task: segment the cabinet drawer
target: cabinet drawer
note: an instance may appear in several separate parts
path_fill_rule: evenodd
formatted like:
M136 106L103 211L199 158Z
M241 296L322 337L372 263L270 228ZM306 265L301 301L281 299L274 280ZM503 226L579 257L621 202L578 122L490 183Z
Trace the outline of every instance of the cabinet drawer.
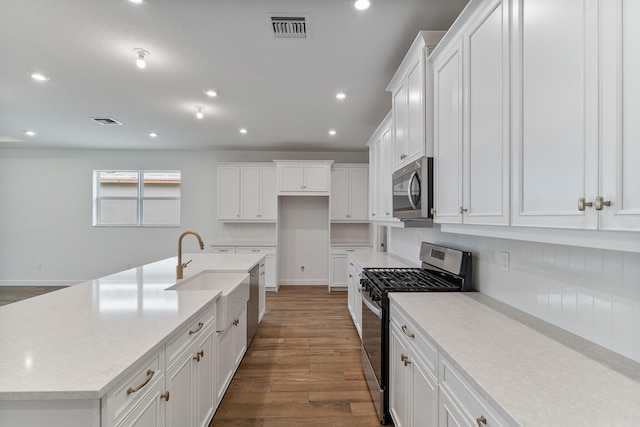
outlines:
M277 248L273 247L238 247L237 246L236 253L243 254L275 254Z
M209 329L215 326L215 306L212 304L193 321L181 329L167 342L166 347L167 367L170 367L187 348Z
M154 388L157 383L164 380L165 353L163 348L140 364L128 375L108 392L107 397L108 419L113 420L113 425L119 419L125 416L146 396L148 392Z
M436 373L438 352L435 343L422 332L411 319L392 302L390 314L391 321L402 331L402 336L405 337L417 356L421 358L427 368L434 378L437 377Z
M331 247L331 254L348 254L358 252L370 252L370 247L366 246L361 247L357 247L353 246L355 247Z
M213 247L212 250L213 253L217 253L224 254L228 253L232 254L236 253L236 248L233 246L227 246L223 247L221 246L219 247Z
M480 424L487 427L509 426L513 424L508 422L500 415L494 405L491 404L481 395L476 386L472 386L468 380L462 376L449 360L445 357L441 355L439 363L439 384L459 407L472 425L476 425L481 417L487 421Z

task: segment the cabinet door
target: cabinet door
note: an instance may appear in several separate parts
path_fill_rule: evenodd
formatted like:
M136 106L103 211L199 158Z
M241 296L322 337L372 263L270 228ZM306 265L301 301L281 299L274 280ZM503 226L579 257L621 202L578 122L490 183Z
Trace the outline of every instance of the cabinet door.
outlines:
M260 195L261 207L260 211L261 219L266 220L276 220L277 212L277 200L276 177L276 172L275 168L270 168L264 167L260 169Z
M404 340L398 333L397 328L392 324L390 335L389 367L390 371L389 375L390 389L390 412L396 427L409 427L408 412L408 407L411 397L409 393L410 385L410 378L411 366L405 363L408 359L409 352L405 345Z
M367 214L368 202L368 168L349 168L349 182L348 189L349 195L348 199L349 209L349 219L353 221L357 220L362 221L366 221L368 216Z
M304 167L302 163L297 164L283 164L278 167L280 191L289 191L296 192L304 190Z
M265 261L265 288L276 290L276 255L274 254L272 255L267 255Z
M304 191L312 191L327 192L330 190L329 185L329 178L330 170L328 165L304 164Z
M249 220L259 220L261 212L260 205L260 167L241 167L241 188L240 192L241 198L241 218Z
M517 0L513 9L512 94L512 224L519 226L537 226L596 229L598 218L589 210L578 211L578 198L593 200L597 192L598 150L598 0Z
M346 279L347 279L347 254L332 254L331 257L331 287L343 287L347 285Z
M413 358L413 374L411 414L412 425L424 427L438 427L438 385L436 380L418 358Z
M349 220L349 176L350 172L349 168L343 167L333 167L331 174L331 220Z
M509 219L509 107L509 27L508 2L500 0L493 0L486 9L470 26L464 36L464 102L463 205L466 210L463 216L463 223L478 224L509 225Z
M170 397L166 404L166 417L167 427L193 426L192 404L193 399L191 376L193 357L192 352L187 352L175 363L171 369L167 371L166 380L166 387L170 394Z
M165 426L165 404L166 400L160 397L164 392L165 381L159 381L154 387L122 421L114 427L161 427Z
M383 164L382 141L381 137L374 142L370 148L370 154L369 158L370 166L370 179L369 204L370 208L369 213L369 219L372 220L381 219L380 208L382 201L381 199L383 195L382 182L383 171L382 166Z
M381 155L381 162L380 169L381 173L380 180L380 188L381 194L379 204L379 216L388 219L392 218L393 207L392 204L392 176L394 165L393 152L394 148L393 141L393 126L390 122L388 129L383 132L380 151Z
M607 230L640 230L640 169L637 165L640 154L640 121L637 116L640 111L640 81L637 76L640 75L640 58L637 54L637 42L640 38L640 3L636 0L616 0L602 3L603 40L601 53L602 87L602 156L601 163L602 177L601 190L598 195L611 202L611 206L604 206L600 214L600 228Z
M207 427L215 409L216 397L214 392L215 376L215 350L214 352L215 341L213 335L214 331L210 331L196 348L198 352L196 355L197 360L193 364L193 387L195 392L194 401L194 426L199 427Z
M446 392L441 388L439 391L439 409L438 413L439 421L438 425L441 427L468 427L473 425L468 423L460 410L453 402Z
M266 256L265 259L260 263L259 268L259 302L258 306L259 314L259 321L260 323L266 311Z
M239 365L246 351L247 345L247 321L246 306L239 315L231 328L232 338L232 351L231 355L232 369L232 376Z
M425 119L424 94L425 78L423 68L423 61L419 56L409 72L407 78L407 143L406 153L407 157L404 161L406 163L416 159L424 155L425 151Z
M393 143L394 148L393 163L393 170L399 169L402 166L407 153L407 89L406 85L402 85L393 95L392 102Z
M218 191L218 220L236 220L240 218L240 167L219 166L218 169L218 181L217 185Z
M216 384L217 402L221 401L234 373L231 357L233 336L231 327L227 327L224 331L220 331L216 333L217 348L216 367Z
M462 76L461 69L462 61L459 42L446 51L433 61L434 77L434 162L435 212L434 221L440 223L462 223L462 181L461 177L462 167Z

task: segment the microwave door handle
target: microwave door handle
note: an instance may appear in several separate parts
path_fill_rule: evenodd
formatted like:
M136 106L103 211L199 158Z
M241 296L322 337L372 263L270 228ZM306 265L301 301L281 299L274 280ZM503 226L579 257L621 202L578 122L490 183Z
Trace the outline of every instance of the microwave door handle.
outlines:
M407 191L408 199L414 211L418 208L417 207L413 197L412 192L411 194L412 184L414 179L418 179L418 175L417 171L414 171L411 176L408 182L408 186Z

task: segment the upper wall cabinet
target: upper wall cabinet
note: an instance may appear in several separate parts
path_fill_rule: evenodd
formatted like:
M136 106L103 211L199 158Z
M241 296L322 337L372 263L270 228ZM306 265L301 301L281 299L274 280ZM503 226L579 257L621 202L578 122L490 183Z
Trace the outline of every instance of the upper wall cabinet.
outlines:
M218 169L218 220L229 222L239 221L244 222L274 222L276 218L276 168L269 164L250 163L246 164L233 164L219 164Z
M329 195L331 187L330 182L330 173L332 160L299 161L277 160L273 160L276 164L278 194L285 195Z
M434 220L439 223L457 223L503 225L509 225L509 14L508 1L494 0L477 10L464 27L446 38L429 59L433 63L434 83L434 142L436 209Z
M392 174L394 163L393 153L394 149L393 144L393 128L391 122L391 112L389 112L372 136L367 144L369 148L369 220L374 221L387 221L392 219Z
M364 222L368 221L368 168L366 164L334 164L331 173L331 220L335 222L347 222L351 221Z
M432 105L427 101L432 99L430 93L432 80L427 65L427 57L443 36L445 32L433 31L423 31L419 33L387 88L392 95L392 121L394 146L393 167L396 170L416 159L425 155L431 155L431 147L427 148L427 129L431 129L431 123L426 120L432 117L431 111Z
M512 225L596 229L598 217L590 214L593 208L585 205L594 200L598 193L598 0L517 0L513 17L513 68L512 91L513 190Z

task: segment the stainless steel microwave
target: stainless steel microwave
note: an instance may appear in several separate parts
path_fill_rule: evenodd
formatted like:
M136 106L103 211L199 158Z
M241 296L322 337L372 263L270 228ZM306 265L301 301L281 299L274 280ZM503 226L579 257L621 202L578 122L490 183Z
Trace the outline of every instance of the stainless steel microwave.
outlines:
M402 220L421 219L430 219L434 216L432 215L433 199L433 157L422 157L393 173L392 179L393 183L393 216Z

